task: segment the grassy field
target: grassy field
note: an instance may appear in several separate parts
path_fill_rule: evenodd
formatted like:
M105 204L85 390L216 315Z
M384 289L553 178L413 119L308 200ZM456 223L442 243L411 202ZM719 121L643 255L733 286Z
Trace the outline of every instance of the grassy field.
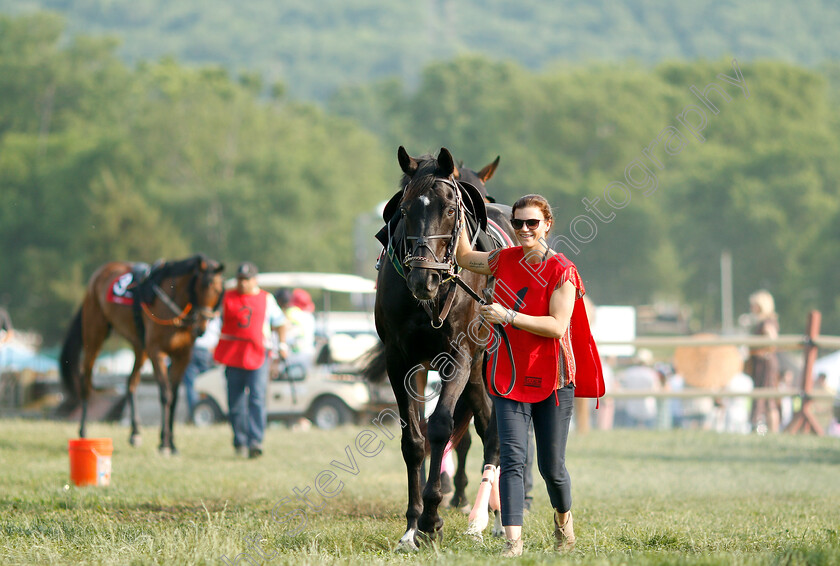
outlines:
M364 458L353 443L364 427L298 432L273 427L268 431L265 457L256 461L234 459L228 427L206 429L178 426L175 439L182 455L164 459L155 452L157 429L145 429L145 445L136 449L127 445L128 429L95 423L88 434L114 438L112 486L89 488L69 487L67 440L75 436L76 425L69 423L0 420L0 564L221 564L246 551L260 564L485 564L496 559L504 543L488 535L482 544L465 537L466 517L455 511L445 511L444 541L410 556L391 551L404 530L405 475L397 440L381 435L367 446L370 451L383 439L382 452ZM802 436L734 436L703 432L611 431L572 436L567 453L573 484L577 549L559 561L576 564L840 564L840 440ZM551 513L542 483L536 478L535 510L525 518L525 564L553 564ZM314 494L316 477L330 469L337 477L328 485L329 474L320 475L323 489L341 492L333 498L309 497L313 505L299 534L289 534L300 525L291 514L294 488ZM478 484L479 450L472 450L470 497ZM255 536L267 560L250 546Z

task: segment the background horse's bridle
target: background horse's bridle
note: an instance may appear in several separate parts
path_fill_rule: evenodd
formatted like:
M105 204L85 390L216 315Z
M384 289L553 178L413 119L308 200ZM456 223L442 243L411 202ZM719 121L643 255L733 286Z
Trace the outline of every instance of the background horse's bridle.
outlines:
M183 309L172 300L157 283L152 283L152 290L159 300L176 316L172 318L164 319L153 314L148 303L141 301L140 306L146 316L156 324L164 326L173 326L177 328L193 327L200 318L212 321L218 314L221 301L217 301L215 308L204 307L193 310L193 305L198 302L197 297L196 286L206 284L209 288L209 282L205 281L209 274L209 270L205 271L199 268L192 276L188 284L190 297L188 302Z

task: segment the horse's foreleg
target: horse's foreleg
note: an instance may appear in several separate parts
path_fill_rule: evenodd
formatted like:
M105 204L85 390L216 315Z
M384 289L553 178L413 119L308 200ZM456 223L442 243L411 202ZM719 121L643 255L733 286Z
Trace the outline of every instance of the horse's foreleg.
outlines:
M421 469L425 454L425 442L420 429L419 419L415 416L409 416L407 420L409 424L403 429L401 443L403 457L406 465L408 485L408 503L406 511L406 530L399 542L398 551L412 551L418 549L417 542L418 520L423 509L423 503L421 486L423 481Z
M169 436L169 447L172 454L177 454L178 451L174 444L174 433L173 428L176 417L176 413L180 383L190 359L190 352L173 357L168 374L171 393L171 400L169 408L168 430Z
M130 413L131 431L129 441L132 446L140 446L142 443L142 438L140 430L140 425L139 412L136 406L136 391L140 381L142 365L145 363L146 357L145 352L141 349L135 347L135 362L131 373L128 379L126 395Z
M406 467L408 484L408 503L406 511L406 529L397 546L397 551L408 552L418 550L417 542L418 520L423 508L421 488L423 479L421 472L421 468L425 455L425 442L421 429L421 404L406 389L406 379L410 379L412 384L416 385L413 374L409 375L401 363L389 361L388 372L402 421L401 450Z
M489 517L488 510L490 505L493 488L497 483L498 473L498 467L491 464L485 464L481 482L479 486L475 503L469 515L467 534L481 540L483 537L483 532L489 524Z
M167 368L164 362L164 355L162 352L150 353L150 358L152 362L157 382L158 382L161 407L161 440L158 448L161 454L167 456L171 454L171 443L169 422L170 418L170 408L172 400L172 389L169 381Z
M466 381L466 375L458 375L449 381L444 383L438 403L428 422L427 432L431 449L429 464L429 477L423 492L423 511L418 522L418 527L432 539L436 538L441 532L444 520L438 515L438 510L442 497L440 476L441 464L445 448L452 435L454 427L453 415L457 399L463 391Z

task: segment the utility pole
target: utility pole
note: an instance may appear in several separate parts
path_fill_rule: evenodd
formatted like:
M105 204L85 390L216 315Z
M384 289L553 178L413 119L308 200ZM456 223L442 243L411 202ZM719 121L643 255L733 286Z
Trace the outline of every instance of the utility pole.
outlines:
M720 265L721 267L721 309L722 335L731 335L734 330L733 301L732 264L732 258L731 253L728 249L724 249L721 253Z

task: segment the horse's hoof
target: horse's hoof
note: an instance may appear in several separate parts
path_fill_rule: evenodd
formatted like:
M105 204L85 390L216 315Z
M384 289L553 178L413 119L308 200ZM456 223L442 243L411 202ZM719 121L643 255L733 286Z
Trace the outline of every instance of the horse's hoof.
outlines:
M411 553L419 551L419 547L416 543L415 536L416 531L413 529L409 529L400 540L395 550L396 552L403 553Z
M468 528L465 534L476 542L481 543L484 541L482 533Z
M492 536L499 538L504 536L504 530L501 521L501 515L499 510L494 510L494 522L492 530Z
M459 495L453 497L449 505L454 509L460 510L465 507L466 507L470 504L463 495Z
M396 547L395 552L400 553L412 553L419 552L419 547L412 541L400 541Z
M457 509L462 513L466 515L468 515L471 513L472 509L471 505L467 504L466 504L462 506Z
M486 529L489 524L489 515L485 514L479 513L479 515L469 522L468 525L467 533L482 533Z
M416 538L418 545L425 546L433 546L437 543L442 542L442 529L437 529L430 532L419 530Z
M166 457L170 457L172 454L171 448L167 446L161 446L160 445L159 450L160 455Z
M171 455L174 456L179 456L180 454L180 453L176 447L172 446L170 448Z
M129 441L132 446L136 447L140 447L142 444L142 438L143 437L138 434L132 434L130 437Z

